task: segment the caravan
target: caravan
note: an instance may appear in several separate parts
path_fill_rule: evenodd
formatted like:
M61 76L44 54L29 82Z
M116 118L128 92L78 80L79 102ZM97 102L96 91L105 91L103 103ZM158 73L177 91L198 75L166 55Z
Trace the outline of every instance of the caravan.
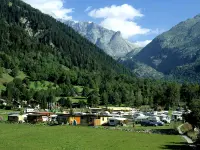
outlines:
M109 118L108 123L110 126L114 126L126 124L127 123L127 119L125 118L117 118L113 117L115 118Z

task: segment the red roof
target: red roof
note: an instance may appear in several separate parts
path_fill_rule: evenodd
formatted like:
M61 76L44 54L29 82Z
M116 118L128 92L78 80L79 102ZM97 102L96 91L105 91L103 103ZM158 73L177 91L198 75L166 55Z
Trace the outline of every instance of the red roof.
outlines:
M36 112L36 114L47 115L48 116L54 113L50 112Z

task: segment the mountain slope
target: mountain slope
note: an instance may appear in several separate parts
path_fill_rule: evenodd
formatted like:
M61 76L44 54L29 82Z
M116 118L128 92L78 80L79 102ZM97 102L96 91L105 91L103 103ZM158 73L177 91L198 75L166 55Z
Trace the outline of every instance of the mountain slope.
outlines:
M75 30L85 37L94 44L98 46L100 48L106 53L114 58L117 58L125 56L128 52L133 51L138 47L132 43L122 38L121 33L119 32L115 32L104 28L94 23L84 22L65 21L64 23L70 26ZM135 54L139 52L140 51L135 51Z
M155 38L153 41L144 48L142 50L135 58L139 61L140 61L148 65L149 65L157 70L166 74L170 74L171 71L176 69L179 66L183 66L189 64L195 63L200 57L200 15L195 16L197 17L192 18L180 23L167 32L164 33ZM187 68L185 71L187 72Z
M158 79L162 79L164 78L164 74L160 72L159 72L155 69L143 63L139 62L133 58L132 55L130 55L131 57L126 57L118 59L118 62L124 65L130 69L131 69L134 74L139 77L144 78Z
M136 48L132 51L131 51L124 56L123 58L128 59L130 59L136 56L138 52L139 53L142 49L142 47L137 47L139 48Z
M34 78L47 79L56 78L56 73L64 71L61 69L63 65L64 66L70 69L77 67L80 69L84 69L88 71L106 71L110 72L111 71L121 73L128 72L125 68L120 65L114 60L103 52L97 47L74 31L71 27L67 27L65 24L61 23L49 16L44 14L21 1L17 0L2 0L0 7L0 36L1 34L0 43L0 49L1 65L7 69L12 69L16 67L23 71L30 76L38 76Z

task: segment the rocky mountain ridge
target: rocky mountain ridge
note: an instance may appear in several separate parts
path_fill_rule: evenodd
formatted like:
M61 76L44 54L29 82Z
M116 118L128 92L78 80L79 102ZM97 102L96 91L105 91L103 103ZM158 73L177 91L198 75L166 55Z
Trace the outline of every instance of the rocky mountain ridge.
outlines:
M81 35L85 37L94 44L98 46L100 48L107 54L111 56L116 59L122 57L123 57L128 53L132 51L135 54L139 53L138 46L134 44L123 38L120 32L115 32L111 30L106 29L92 22L79 22L69 21L65 21L64 23L71 27L76 31L80 33Z

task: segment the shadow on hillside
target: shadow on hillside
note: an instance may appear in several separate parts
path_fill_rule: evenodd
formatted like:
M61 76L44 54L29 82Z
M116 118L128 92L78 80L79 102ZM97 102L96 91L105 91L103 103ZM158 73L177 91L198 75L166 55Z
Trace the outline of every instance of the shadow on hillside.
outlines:
M178 142L180 143L173 142L171 143L170 143L161 147L161 149L177 150L194 150L194 149L184 142Z

